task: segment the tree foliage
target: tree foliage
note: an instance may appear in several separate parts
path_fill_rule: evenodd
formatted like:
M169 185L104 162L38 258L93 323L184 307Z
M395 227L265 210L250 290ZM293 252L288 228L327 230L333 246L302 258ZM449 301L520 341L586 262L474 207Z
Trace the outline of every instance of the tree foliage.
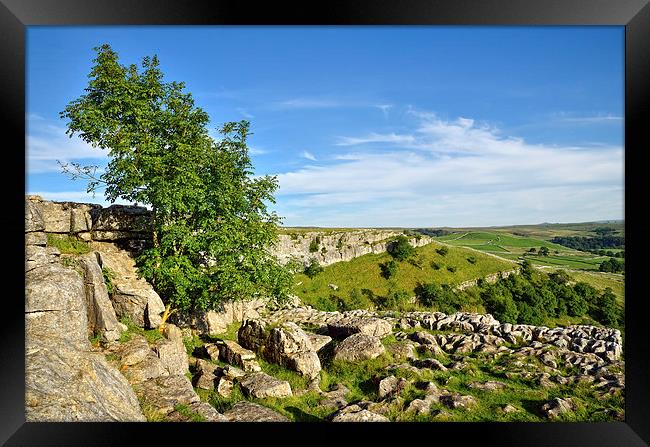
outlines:
M415 253L415 248L409 243L409 239L404 235L401 235L396 238L396 240L391 244L389 252L393 257L399 261L403 261L407 259Z
M273 193L278 187L277 178L268 176L253 177L253 168L246 143L249 132L249 122L228 122L219 129L222 138L215 140L208 135L209 116L194 101L182 82L164 82L157 56L143 58L141 65L123 66L109 44L94 49L97 53L85 93L69 103L60 114L67 121L67 134L77 135L94 147L107 151L109 162L101 176L96 176L94 170L77 166L73 173L89 180L88 191L94 191L105 186L105 198L112 203L119 199L148 206L151 210L152 241L136 258L140 273L153 284L164 300L176 308L187 311L192 308L209 309L226 299L243 299L262 296L284 299L291 277L268 252L268 246L274 242L280 217L267 209L267 203L274 203Z

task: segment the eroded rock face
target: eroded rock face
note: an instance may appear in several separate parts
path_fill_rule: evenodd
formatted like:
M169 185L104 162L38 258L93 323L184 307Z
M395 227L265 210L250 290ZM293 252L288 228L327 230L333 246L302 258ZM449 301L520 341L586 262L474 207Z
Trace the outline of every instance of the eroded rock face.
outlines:
M42 341L32 341L27 345L25 378L26 392L26 418L28 422L37 421L41 422L146 421L135 394L126 379L114 368L108 365L103 355L71 348L64 342L57 343L50 338Z
M548 418L553 419L558 417L563 414L567 413L571 411L575 408L573 401L569 398L565 399L559 398L555 398L542 406L541 410L546 414Z
M104 341L114 341L118 339L122 331L119 325L115 311L110 301L101 268L98 263L97 253L88 253L80 258L81 265L84 270L84 281L87 310L89 329L95 333L99 333Z
M30 270L26 274L25 300L26 336L26 371L25 376L26 398L26 417L28 421L141 421L145 419L140 409L136 396L126 380L116 369L109 365L103 355L90 351L84 283L81 276L76 271L68 269L57 263L55 257L43 249L40 256L34 256Z
M184 346L180 329L174 325L170 324L165 324L164 332L165 338L156 341L153 350L158 356L162 363L163 367L167 370L170 375L183 375L188 372L189 365L186 351Z
M100 266L108 268L116 275L112 281L115 289L111 299L117 318L128 317L136 325L143 328L156 328L162 321L161 315L165 308L163 303L158 294L154 291L152 286L143 279L139 278L133 257L126 251L120 250L110 244L96 244L92 245L98 248Z
M261 405L245 401L240 401L234 405L231 409L224 413L224 415L230 422L289 422L289 419L277 412Z
M241 367L245 371L261 371L261 368L255 359L256 355L254 352L244 348L235 342L230 340L226 340L219 346L219 353L220 359L230 364Z
M348 337L338 344L334 350L334 359L351 362L376 358L385 352L385 348L378 337L357 333Z
M174 411L177 404L188 405L201 401L195 392L190 381L185 376L177 375L168 375L149 379L140 383L134 385L134 389L143 402L156 412L166 415Z

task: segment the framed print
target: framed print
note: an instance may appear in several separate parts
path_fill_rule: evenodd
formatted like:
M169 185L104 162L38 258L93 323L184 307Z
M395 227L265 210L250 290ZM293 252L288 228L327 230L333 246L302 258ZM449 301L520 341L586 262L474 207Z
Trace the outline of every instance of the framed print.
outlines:
M418 1L381 5L366 1L328 3L305 9L291 4L254 6L233 2L1 1L3 121L18 142L7 147L7 194L8 289L3 324L2 441L9 445L127 444L136 434L161 443L172 433L182 436L296 439L308 442L320 436L398 436L518 445L648 445L648 337L644 330L642 245L643 147L647 140L650 16L647 1ZM24 271L15 266L14 253L25 258ZM12 232L25 232L23 243Z

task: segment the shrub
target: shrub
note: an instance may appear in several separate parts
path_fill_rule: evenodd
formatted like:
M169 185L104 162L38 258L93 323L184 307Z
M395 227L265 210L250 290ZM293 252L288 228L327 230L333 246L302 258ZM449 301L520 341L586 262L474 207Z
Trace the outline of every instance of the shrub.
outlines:
M609 287L604 290L604 292L596 297L596 305L592 316L604 325L618 327L623 320L623 316L620 308L616 302L616 298L611 289Z
M102 267L102 275L103 273L104 282L106 286L108 294L111 295L114 293L114 286L112 281L115 277L115 273L110 269L106 267Z
M381 275L386 279L388 279L395 275L398 269L399 263L394 260L390 260L386 262L379 264L381 271Z
M431 261L430 265L432 269L437 270L439 270L441 267L442 266L438 263L434 261Z
M423 269L423 258L420 256L415 256L408 259L409 264L410 264L417 268L421 270Z
M311 241L309 247L309 251L310 253L314 253L318 251L320 243L320 239L321 238L317 237Z
M436 251L439 255L444 256L446 256L447 255L449 251L448 247L444 246L443 246L438 249L436 249Z
M347 297L343 297L339 298L338 305L338 311L346 311L360 309L368 309L372 307L372 302L371 298L374 298L374 294L369 290L365 289L361 291L355 288L356 289L351 290Z
M410 297L409 293L404 290L390 290L386 296L381 297L377 300L377 304L380 309L387 310L395 310L402 311L407 310L409 303Z
M491 286L482 291L480 296L487 311L497 319L502 322L514 324L516 323L519 316L519 311L509 291L497 286Z
M452 313L460 309L460 301L458 296L453 291L449 285L445 284L441 286L435 283L429 283L425 284L420 284L414 289L417 299L423 306L432 307L444 313Z
M471 264L476 264L477 260L475 256L469 256L467 259L467 261Z
M457 267L453 266L447 266L447 270L450 272L455 273L457 271Z
M396 260L403 261L407 259L412 256L415 251L414 247L411 246L406 236L400 234L390 247L389 252Z
M324 271L324 269L319 263L317 260L312 258L309 265L305 268L304 273L306 275L310 278L313 278Z

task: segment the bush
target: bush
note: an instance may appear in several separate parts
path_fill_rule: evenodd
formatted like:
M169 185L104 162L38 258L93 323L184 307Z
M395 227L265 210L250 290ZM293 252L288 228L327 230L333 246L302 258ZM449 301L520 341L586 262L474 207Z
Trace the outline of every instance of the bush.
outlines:
M423 260L421 256L415 256L408 259L409 264L410 264L417 268L421 270L423 269Z
M384 297L379 297L377 304L380 309L387 310L393 310L404 311L408 309L410 297L409 293L404 290L390 290L388 294Z
M310 278L313 278L324 271L324 269L319 263L316 259L311 259L310 264L305 268L304 273L306 275Z
M480 296L487 311L495 317L495 318L503 323L509 323L513 324L517 323L519 315L519 311L509 291L506 289L496 286L491 286L482 291Z
M317 237L311 241L309 247L309 251L310 253L314 253L318 251L320 243L320 237Z
M596 306L594 306L593 317L603 324L609 326L617 327L623 322L623 317L621 309L616 302L616 298L611 289L609 287L604 290L604 292L596 297Z
M394 260L390 260L386 262L379 264L381 271L381 275L386 279L388 279L395 275L398 269L399 263Z
M415 251L414 247L410 245L408 238L404 235L400 235L391 245L389 251L390 255L399 261L403 261L409 258Z
M441 267L442 266L438 263L434 261L431 261L430 265L432 269L437 270L439 270Z
M447 266L447 270L452 273L455 273L457 271L457 267L453 266Z
M339 311L346 311L360 309L367 309L371 308L373 304L372 299L374 298L374 294L368 289L364 289L361 291L355 288L356 289L351 290L347 298L340 297L338 301L338 305L337 307Z
M602 262L599 267L599 271L604 272L618 273L624 271L624 263L615 258L610 258L610 259Z
M444 256L446 256L447 255L449 251L448 247L444 246L443 246L438 249L436 249L436 251L439 255Z
M445 284L440 286L435 283L429 283L425 284L419 284L415 289L417 299L423 306L432 307L439 311L446 313L453 313L460 309L460 299L453 291L449 285Z
M477 260L475 256L469 256L467 259L467 261L471 264L476 264Z

